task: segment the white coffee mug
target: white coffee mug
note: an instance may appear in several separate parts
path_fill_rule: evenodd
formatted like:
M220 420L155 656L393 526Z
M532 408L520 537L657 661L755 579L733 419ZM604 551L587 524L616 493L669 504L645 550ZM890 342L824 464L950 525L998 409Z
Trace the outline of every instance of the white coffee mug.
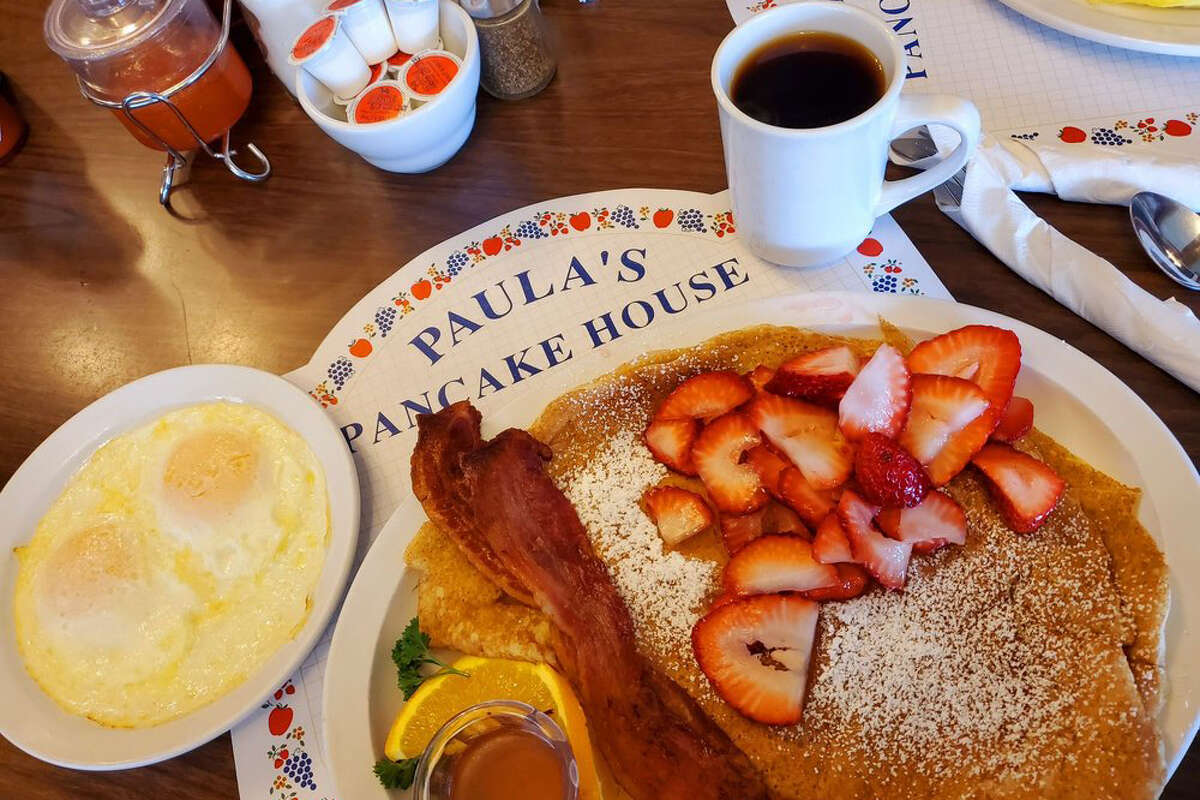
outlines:
M827 264L849 253L867 236L877 217L948 180L964 166L980 137L980 116L975 106L965 99L944 95L900 94L906 71L902 46L886 25L867 12L842 3L814 0L777 7L747 20L727 35L714 56L711 79L719 110L725 161L737 230L754 253L774 263L797 267ZM731 98L731 85L739 65L762 46L787 35L810 31L841 34L863 45L878 58L885 72L886 90L881 99L856 117L825 128L791 129L762 123L736 108ZM943 162L916 176L896 181L884 181L889 143L900 134L924 124L946 124L957 131L962 142Z

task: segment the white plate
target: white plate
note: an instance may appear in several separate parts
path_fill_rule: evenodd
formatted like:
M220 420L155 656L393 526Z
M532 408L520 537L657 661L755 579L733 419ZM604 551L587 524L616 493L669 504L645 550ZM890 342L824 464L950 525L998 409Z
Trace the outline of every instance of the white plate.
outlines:
M342 595L356 546L360 511L359 488L354 463L334 423L307 394L278 376L242 366L198 365L167 370L136 380L97 400L64 423L31 454L0 492L0 545L8 553L0 567L0 679L4 700L0 705L0 734L30 755L58 765L82 769L103 770L147 765L183 753L221 734L254 710L301 663L325 628ZM241 685L212 703L171 722L145 729L110 729L63 711L28 675L15 645L12 589L18 567L12 548L29 540L39 520L76 470L105 442L174 408L215 400L243 402L269 411L304 438L325 470L332 533L309 616L299 634L281 648Z
M672 348L693 345L718 333L761 323L793 325L834 333L875 336L880 314L914 337L923 338L974 322L1008 327L1018 333L1025 352L1017 390L1036 404L1038 426L1105 473L1145 490L1140 518L1164 549L1170 566L1173 607L1167 627L1168 698L1160 721L1172 772L1200 725L1200 637L1193 634L1200 616L1200 582L1179 577L1200 575L1200 543L1195 536L1195 520L1200 518L1200 477L1183 449L1153 412L1116 377L1072 346L1022 322L978 308L929 298L856 293L815 293L737 305L682 320L663 331L659 341ZM395 512L371 548L350 589L333 636L324 682L324 738L339 796L365 800L396 800L397 796L382 789L369 769L382 752L390 725L402 703L389 650L416 611L416 575L403 567L403 552L427 516L411 495ZM485 437L511 426L528 426L542 409L522 402L484 418ZM596 376L641 354L636 345L617 341L593 357ZM544 386L546 402L573 387L547 376Z
M1084 0L999 0L1012 9L1041 23L1077 37L1121 48L1179 56L1200 57L1200 9L1174 8L1158 8L1128 4L1094 4Z

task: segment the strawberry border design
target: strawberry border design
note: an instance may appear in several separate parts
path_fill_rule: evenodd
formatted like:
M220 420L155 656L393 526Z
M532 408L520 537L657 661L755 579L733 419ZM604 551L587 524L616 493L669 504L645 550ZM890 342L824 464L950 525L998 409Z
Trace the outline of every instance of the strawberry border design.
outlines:
M346 353L337 357L327 366L325 378L308 393L324 407L337 404L339 394L356 371L357 366L378 349L376 339L385 339L394 328L397 321L415 311L419 305L450 284L464 271L530 242L559 238L586 232L634 230L659 230L709 236L720 239L737 233L732 211L706 213L696 208L673 208L642 206L635 209L623 203L612 207L603 206L575 211L544 210L515 225L507 225L480 241L473 241L451 252L441 264L431 263L425 273L406 290L398 292L387 305L376 309L372 318L361 326L362 335L346 344Z
M345 351L327 365L324 378L308 392L323 407L337 405L339 395L364 361L370 358L394 329L397 323L451 283L466 270L487 264L489 260L533 242L592 232L656 230L706 236L720 239L737 234L734 216L730 210L708 213L694 207L676 208L641 206L636 209L624 204L573 211L543 210L518 223L506 225L480 241L472 241L452 251L441 264L434 263L407 289L396 293L387 305L376 308L371 318L361 325L361 334L346 344ZM891 259L885 262L868 264L862 269L873 290L882 293L921 294L919 279L904 274L900 260ZM882 246L877 239L867 238L858 248L859 254L874 259L882 254Z
M915 295L922 294L918 278L903 275L903 266L899 260L895 258L880 262L873 261L866 264L862 267L863 274L871 281L872 290L878 293L911 294Z
M746 10L753 15L763 11L777 6L776 0L757 0L757 2L751 3L746 5Z
M1195 134L1200 120L1200 112L1190 111L1163 118L1149 116L1132 122L1128 119L1120 118L1107 125L1092 126L1089 130L1073 125L1060 127L1055 135L1058 141L1068 144L1090 144L1107 147L1120 147L1138 142L1146 144L1154 144L1171 140L1191 137ZM1033 141L1039 138L1040 131L1032 130L1010 134L1010 138L1021 141Z
M295 714L288 701L297 690L289 679L273 693L272 697L262 704L261 709L272 709L266 720L267 731L275 742L266 752L266 758L272 765L274 775L267 789L267 797L271 800L299 800L297 789L313 791L317 789L311 757L305 748L306 730L300 725L293 725ZM323 800L332 800L326 796Z

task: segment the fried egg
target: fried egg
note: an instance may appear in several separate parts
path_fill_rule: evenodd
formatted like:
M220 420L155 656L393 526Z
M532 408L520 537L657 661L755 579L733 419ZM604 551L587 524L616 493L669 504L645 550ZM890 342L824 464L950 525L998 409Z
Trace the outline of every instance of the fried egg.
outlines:
M240 683L301 629L308 613L329 539L329 514L323 472L304 439L270 414L251 406L225 402L182 408L118 437L97 450L69 482L38 525L29 543L16 551L21 564L14 590L14 611L19 649L31 676L62 708L108 726L145 727L159 724L215 700Z

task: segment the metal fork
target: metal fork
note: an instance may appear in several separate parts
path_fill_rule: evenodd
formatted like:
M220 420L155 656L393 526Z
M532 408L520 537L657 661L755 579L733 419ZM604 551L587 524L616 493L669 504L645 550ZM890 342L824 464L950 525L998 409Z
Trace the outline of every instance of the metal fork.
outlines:
M891 151L905 161L916 162L935 156L939 151L927 127L921 126L913 131L910 135L894 140L891 145ZM939 204L957 207L961 206L964 191L966 166L943 184L933 189L934 195Z

